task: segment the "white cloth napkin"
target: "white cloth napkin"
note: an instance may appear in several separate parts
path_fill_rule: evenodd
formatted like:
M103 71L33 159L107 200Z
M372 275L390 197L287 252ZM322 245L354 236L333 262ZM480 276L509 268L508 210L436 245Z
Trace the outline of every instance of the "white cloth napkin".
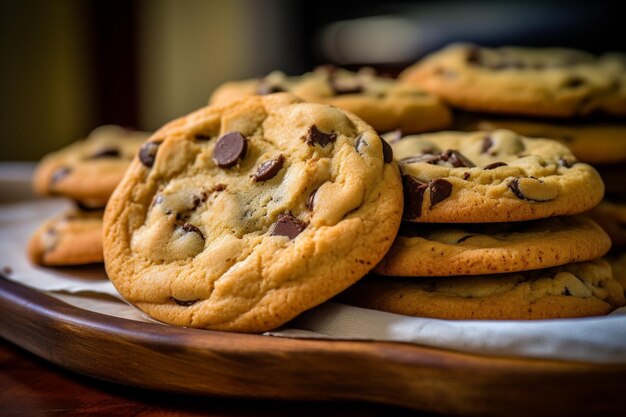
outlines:
M626 364L626 307L606 317L534 321L458 321L415 318L328 302L303 314L288 324L285 328L265 334L272 336L301 338L377 340L404 342L483 355L524 357L579 361L608 364ZM9 279L39 290L55 293L57 297L82 308L131 319L149 321L134 308L119 301L102 303L102 294L121 299L101 267L52 269L33 266L26 257L25 248L30 236L43 220L62 211L69 203L59 200L35 200L27 202L0 205L0 269L10 268ZM81 297L59 296L60 293L81 294Z

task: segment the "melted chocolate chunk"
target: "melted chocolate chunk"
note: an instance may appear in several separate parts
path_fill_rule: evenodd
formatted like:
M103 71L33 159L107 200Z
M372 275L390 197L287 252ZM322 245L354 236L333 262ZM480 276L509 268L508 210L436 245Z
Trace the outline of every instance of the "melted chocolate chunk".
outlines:
M492 163L487 165L482 168L485 170L489 170L504 166L507 166L507 164L503 162L494 162Z
M313 146L318 144L323 147L330 143L334 142L336 139L336 134L327 134L319 131L315 125L312 125L307 132L307 136L303 138L307 144Z
M459 244L470 238L474 236L475 235L469 234L465 236L464 236L459 239L458 239L456 243Z
M183 301L185 300L179 300L173 297L170 297L170 299L180 306L188 307L192 305L198 301L197 299L195 300Z
M513 180L508 183L508 186L511 190L518 198L523 200L526 199L526 198L519 188L519 178L514 178Z
M410 175L406 174L402 176L404 196L404 210L403 217L407 219L413 219L421 216L424 192L428 188L428 184L421 181Z
M571 168L574 164L578 163L578 161L574 159L575 160L568 160L561 156L558 160L559 165L560 165L566 168Z
M268 180L276 176L284 164L285 158L281 153L278 158L266 161L261 164L258 168L256 173L252 176L255 182L259 182Z
M356 151L361 155L363 154L363 151L366 146L367 148L368 143L367 142L363 137L362 135L358 137L357 140L355 147Z
M315 189L310 195L308 199L307 200L306 205L309 210L313 211L314 207L315 196L317 192L317 189Z
M219 138L215 146L213 153L213 160L219 168L229 168L237 164L240 160L244 158L247 150L247 141L241 133L234 131L226 134Z
M490 136L483 138L483 143L481 149L481 153L485 154L485 152L486 154L493 145L493 141Z
M153 166L155 161L158 149L162 141L153 141L151 142L147 142L140 148L139 155L140 160L143 165L149 168Z
M299 235L308 225L308 224L301 221L296 218L289 213L279 215L276 222L272 226L270 230L270 236L286 236L290 238L288 239L293 239Z
M441 156L442 160L450 163L454 168L463 167L475 167L475 164L466 157L459 152L455 150L446 150Z
M452 184L444 179L436 179L431 181L430 181L428 185L430 189L430 206L431 210L436 204L446 199L451 195L452 189Z
M204 236L200 229L194 225L190 223L185 223L181 226L182 230L183 230L188 233L193 233L191 232L198 234L204 241Z
M58 182L72 172L72 169L68 167L61 167L54 171L54 172L51 177L51 183L54 184Z
M120 150L116 148L104 148L97 151L93 154L91 156L89 159L112 158L117 158L121 156Z
M383 159L385 163L389 163L392 162L393 158L393 151L391 146L384 139L380 138L382 144L383 152Z

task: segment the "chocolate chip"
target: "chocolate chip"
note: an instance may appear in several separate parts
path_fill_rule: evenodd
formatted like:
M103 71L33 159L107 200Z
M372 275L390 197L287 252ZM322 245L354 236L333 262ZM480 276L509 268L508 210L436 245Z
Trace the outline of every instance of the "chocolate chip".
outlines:
M258 168L255 174L252 176L255 182L265 181L270 179L277 175L284 163L285 158L281 153L278 158L266 161L261 164Z
M469 179L471 174L469 172L465 172L463 175L463 180L467 180Z
M204 241L204 236L200 229L194 225L190 223L184 223L181 228L185 231L185 232L190 233L192 232L198 234Z
M474 236L475 235L470 234L465 236L464 236L459 239L458 239L456 243L458 244L463 242L468 239Z
M198 301L198 299L194 300L185 301L176 299L177 298L171 297L170 298L170 299L180 306L188 307L192 305Z
M290 214L287 213L279 215L276 222L271 226L270 231L270 236L286 236L293 240L297 236L308 226L307 223L302 222Z
M488 136L484 138L483 141L481 149L481 153L486 154L489 150L493 145L493 140L491 139L492 138Z
M484 170L489 170L504 166L507 166L507 164L503 162L493 162L483 167Z
M62 167L55 170L51 177L51 183L54 184L58 182L72 172L72 169L68 167Z
M368 143L367 142L361 134L357 139L357 141L355 147L356 151L361 155L363 154L363 151L366 146L367 148Z
M475 164L466 157L459 152L455 150L447 150L442 154L441 159L450 163L454 168L463 167L475 167Z
M421 216L424 191L428 188L428 184L421 181L410 175L406 174L402 176L404 196L404 210L403 217L407 219L414 219Z
M109 158L116 158L120 157L121 154L119 149L115 148L104 148L97 151L93 154L91 155L90 159Z
M575 76L567 79L562 85L563 88L576 88L586 84L586 80L584 78Z
M240 160L244 158L247 150L247 142L244 136L240 132L233 131L226 134L219 138L215 146L213 153L213 161L221 168L229 168L237 164Z
M159 147L162 142L160 141L153 141L144 143L140 149L139 154L139 158L143 165L149 168L153 166L155 161L157 152Z
M436 204L446 199L451 195L452 189L452 184L444 179L434 179L436 180L430 181L428 185L430 189L430 199L431 203L430 206L431 210Z
M303 138L307 144L313 146L316 144L318 144L323 147L332 142L336 140L336 134L327 134L319 131L315 125L312 125L307 132L307 136Z
M308 199L307 200L306 205L309 210L313 211L314 207L314 203L315 197L316 194L318 189L315 189L310 195Z
M257 94L260 95L266 95L280 92L284 92L285 90L281 87L266 80L262 80L259 84L258 88L257 89Z
M559 192L558 187L544 183L543 181L533 177L522 177L520 178L515 178L508 182L508 186L511 190L519 199L537 202L543 202L552 200L558 197Z
M562 293L562 295L567 296L571 296L571 293L568 287L565 287Z
M560 165L566 168L570 168L575 164L579 162L575 159L571 158L572 159L567 159L562 156L558 159L559 166Z
M385 163L389 163L392 162L393 158L393 151L391 146L384 139L380 138L382 144L383 150L383 159Z
M219 183L214 186L211 191L214 192L219 192L223 191L228 187L224 184Z
M13 273L13 272L12 268L8 266L4 266L2 270L2 273L5 275L9 275Z
M472 64L480 65L482 62L482 55L480 49L476 47L470 47L467 51L466 58L466 62Z
M212 137L211 135L200 133L196 133L194 136L195 139L201 141L209 141Z

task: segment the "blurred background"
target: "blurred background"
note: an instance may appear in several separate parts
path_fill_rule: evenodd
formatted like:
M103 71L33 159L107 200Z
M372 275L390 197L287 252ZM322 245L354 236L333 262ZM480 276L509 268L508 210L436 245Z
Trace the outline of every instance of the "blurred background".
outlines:
M152 131L170 120L205 105L213 89L224 81L262 76L276 68L293 75L307 71L320 64L330 63L348 68L370 65L393 76L425 54L454 41L469 41L488 46L513 45L574 47L596 53L626 50L623 15L615 2L540 1L380 1L212 0L0 0L0 139L2 143L2 160L36 160L47 153L85 136L95 127L110 123Z

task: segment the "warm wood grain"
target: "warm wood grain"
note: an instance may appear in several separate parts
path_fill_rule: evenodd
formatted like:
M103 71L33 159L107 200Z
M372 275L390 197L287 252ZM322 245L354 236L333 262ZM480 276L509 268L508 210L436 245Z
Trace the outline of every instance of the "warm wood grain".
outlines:
M510 358L490 358L395 343L297 340L179 328L116 318L78 309L43 294L0 279L0 335L53 363L80 373L123 384L166 391L261 399L335 400L339 399L362 400L403 406L421 410L468 415L577 415L621 412L626 384L626 366L604 366L587 364Z
M413 413L408 410L383 405L341 401L323 402L248 400L166 393L115 384L76 374L41 359L0 338L0 416L48 416L71 417L79 416L178 417L289 417L293 416L304 417L383 417L427 417L433 414Z

